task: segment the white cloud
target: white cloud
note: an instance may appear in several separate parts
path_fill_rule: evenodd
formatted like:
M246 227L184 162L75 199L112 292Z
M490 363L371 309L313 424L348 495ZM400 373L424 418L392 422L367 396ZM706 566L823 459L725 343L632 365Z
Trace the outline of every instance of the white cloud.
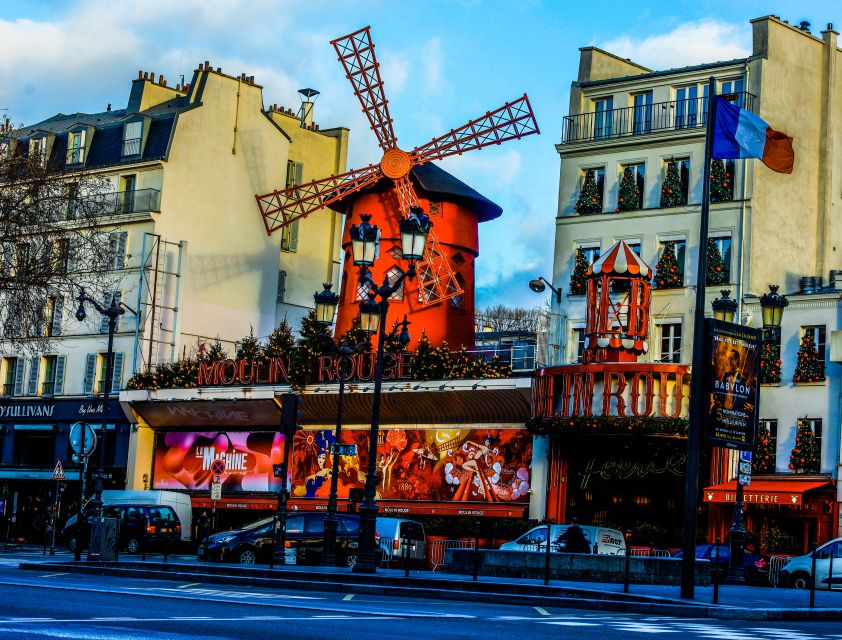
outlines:
M519 179L522 162L521 152L511 149L494 152L481 150L453 156L438 162L444 169L468 184L493 184L498 187L511 185Z
M436 93L441 90L443 54L441 39L438 37L433 37L422 49L421 58L424 68L425 93Z
M600 47L610 52L656 70L745 57L751 53L750 33L743 25L709 19L680 25L668 33L649 36L642 39L637 39L625 36L600 44Z

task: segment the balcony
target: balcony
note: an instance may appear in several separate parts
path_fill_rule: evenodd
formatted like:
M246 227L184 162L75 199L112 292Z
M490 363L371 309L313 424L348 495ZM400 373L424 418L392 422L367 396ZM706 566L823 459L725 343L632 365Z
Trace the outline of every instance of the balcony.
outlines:
M620 139L660 132L674 131L679 132L696 130L701 134L706 124L707 116L707 99L703 97L691 99L672 101L566 116L564 120L562 144ZM719 96L753 112L755 96L746 92Z
M142 138L130 138L122 140L121 155L123 157L132 156L136 156L140 155Z
M115 192L103 194L105 211L110 211L117 215L144 212L160 212L160 190L154 189L139 189L139 190Z

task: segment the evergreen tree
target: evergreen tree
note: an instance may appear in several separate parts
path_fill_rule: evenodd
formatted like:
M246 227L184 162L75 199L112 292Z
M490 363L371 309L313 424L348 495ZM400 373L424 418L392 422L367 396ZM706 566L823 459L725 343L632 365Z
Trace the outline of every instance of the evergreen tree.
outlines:
M771 437L765 422L761 421L756 434L754 450L752 456L752 469L753 473L774 473L775 469L775 451L772 445Z
M714 203L716 202L731 201L733 198L733 177L722 159L712 159L710 179L710 201Z
M218 336L205 353L205 357L208 361L213 362L220 361L228 359L228 355L224 349Z
M682 183L679 174L676 162L671 160L667 164L666 173L662 183L660 201L660 207L663 208L679 206L685 204Z
M816 440L815 435L809 424L806 420L798 419L797 426L796 442L791 454L789 468L799 472L818 472L820 463L820 452Z
M617 212L641 209L641 194L635 177L630 167L624 167L623 174L619 186Z
M250 324L250 332L248 336L244 337L241 341L236 344L236 359L239 360L245 359L250 360L261 357L263 355L259 340L255 337L252 326Z
M781 370L780 345L776 342L766 340L763 344L761 350L761 364L760 369L761 383L766 384L771 384L780 383L781 379Z
M416 380L425 380L430 379L428 372L431 366L433 348L425 331L423 330L413 355L412 372L412 378Z
M291 352L295 344L295 340L292 334L292 330L285 318L281 323L268 337L265 346L263 350L266 357L271 358L288 356Z
M819 359L818 351L814 339L812 331L806 331L802 337L797 356L797 361L795 371L793 375L793 382L799 383L823 381L825 379L824 362Z
M706 286L717 286L727 284L728 280L728 275L720 252L717 243L712 239L708 239Z
M669 288L679 288L684 286L682 273L680 273L675 252L675 242L665 242L663 252L656 266L655 282L658 288L664 289Z
M315 310L310 310L309 314L302 318L300 330L300 337L290 355L288 373L291 386L300 387L314 381L318 363L318 358L322 355L333 355L333 349L331 343L332 339L325 329L316 320Z
M570 293L574 295L583 295L586 293L587 273L589 266L584 250L581 248L577 248L575 258L574 269L570 281Z
M579 197L573 208L576 213L581 214L594 214L602 212L602 193L599 191L593 170L587 170Z

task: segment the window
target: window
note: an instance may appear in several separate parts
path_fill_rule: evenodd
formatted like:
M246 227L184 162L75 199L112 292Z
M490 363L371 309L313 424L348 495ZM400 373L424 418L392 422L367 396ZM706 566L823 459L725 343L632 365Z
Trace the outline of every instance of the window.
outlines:
M636 135L650 133L652 126L652 111L653 93L650 91L634 95L633 100L634 104L633 117L633 133Z
M281 251L293 252L297 252L299 233L299 225L300 219L297 219L292 222L282 227L281 246Z
M666 244L671 243L673 247L673 251L675 255L677 268L677 274L681 284L674 284L669 286L676 287L684 287L685 260L686 250L686 240L683 238L667 238L660 241L660 248L658 254L659 258L659 262L664 253ZM657 277L657 266L656 264L655 274ZM662 287L658 285L660 289Z
M576 363L582 363L585 350L585 332L584 328L573 328L571 338L572 351L571 354L571 362Z
M386 277L390 286L394 284L404 272L398 267L393 265L386 273ZM389 298L391 300L403 300L404 294L404 286L402 282L396 291L395 290Z
M818 358L819 362L825 362L826 356L826 327L823 325L810 325L801 327L801 334L802 338L806 333L811 333L818 353Z
M679 88L676 91L675 120L675 128L678 129L697 126L698 96L698 85Z
M285 299L285 293L287 272L281 269L278 274L277 294L276 303L283 303Z
M80 208L78 188L78 184L72 183L67 186L67 201L66 220L76 220L80 212Z
M127 232L113 232L109 234L108 243L108 265L110 269L117 270L124 269L126 265Z
M721 81L719 95L740 107L744 106L744 78L737 78L724 81Z
M110 307L113 299L119 306L122 299L122 291L112 291L114 292L104 294L102 305L106 308ZM109 320L107 316L103 315L102 314L100 322L100 333L108 333ZM115 323L115 332L119 330L120 321L118 316Z
M121 156L131 156L140 155L141 150L142 132L142 121L127 122L124 126Z
M776 466L777 453L778 431L778 419L761 419L760 422L764 424L769 434L770 447L772 454L772 459L766 468L768 473L774 473Z
M732 241L730 235L723 235L721 236L711 237L710 242L716 246L722 260L725 277L725 282L731 282L730 266L731 268ZM708 267L710 270L710 265Z
M806 424L814 434L816 449L819 452L818 457L818 468L809 469L809 471L816 472L820 472L823 451L822 448L822 420L819 418L801 418L801 423Z
M682 204L688 203L689 189L690 165L690 158L675 158L674 161L676 165L681 191L681 200ZM666 176L667 163L665 163L664 170L664 176Z
M682 342L682 324L679 322L670 322L668 323L662 323L658 325L660 341L659 360L661 362L677 363L681 361Z
M429 201L429 210L428 215L431 217L442 217L443 213L443 203L434 201Z
M613 97L598 98L594 102L595 106L594 121L594 138L599 139L611 137L613 124Z
M68 133L68 143L66 161L67 165L82 164L85 160L85 131L77 131Z
M123 214L135 212L134 202L136 185L136 175L127 175L120 178L120 193L118 194L117 213Z
M107 365L107 353L88 353L86 359L85 373L83 385L83 393L86 395L100 394L104 393ZM115 394L121 389L122 381L124 354L119 352L113 354L114 359L113 364L113 371L112 382L110 391Z
M53 263L53 270L58 274L67 274L70 270L70 239L66 238L63 238L56 241L53 245L52 257Z
M109 424L105 425L105 439L103 435L102 423L96 423L91 425L93 426L97 437L97 447L104 446L105 448L104 455L107 467L115 464L115 454L117 447L116 424ZM155 507L146 507L150 511L157 508ZM157 507L164 510L169 510L165 507Z
M16 357L7 357L2 359L2 379L3 383L2 392L4 396L18 396L22 394L23 377L24 359Z
M56 394L57 363L58 356L44 356L42 359L44 367L44 375L42 385L41 394L45 396L50 396Z
M641 163L636 164L631 164L622 166L620 174L620 179L621 181L626 168L630 170L639 193L639 200L637 208L642 209L644 208L645 187L645 164ZM621 208L628 209L632 207L619 207Z
M582 250L589 265L591 265L600 257L601 253L601 249L599 244L580 244L577 248Z
M55 445L54 425L26 424L20 424L14 426L13 449L13 465L21 467L36 468L52 468L55 463L54 457Z
M450 306L459 309L464 309L465 281L461 274L457 273L455 276L455 283L463 292L450 298ZM448 288L450 291L450 286L454 284L452 280Z
M287 163L286 188L303 184L303 163L299 163L289 160Z
M43 330L45 336L50 337L60 336L62 332L63 300L60 296L49 296L47 300L44 313L44 323Z
M46 164L46 153L47 141L46 137L41 137L37 138L30 139L29 156L43 166Z

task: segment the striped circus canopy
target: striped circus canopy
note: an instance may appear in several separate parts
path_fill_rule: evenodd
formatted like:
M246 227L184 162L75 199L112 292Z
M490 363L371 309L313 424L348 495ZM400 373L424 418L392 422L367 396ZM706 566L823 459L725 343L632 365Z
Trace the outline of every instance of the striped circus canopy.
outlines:
M634 276L639 275L647 279L651 272L650 268L624 241L620 240L607 252L601 256L589 267L587 275L613 275Z

